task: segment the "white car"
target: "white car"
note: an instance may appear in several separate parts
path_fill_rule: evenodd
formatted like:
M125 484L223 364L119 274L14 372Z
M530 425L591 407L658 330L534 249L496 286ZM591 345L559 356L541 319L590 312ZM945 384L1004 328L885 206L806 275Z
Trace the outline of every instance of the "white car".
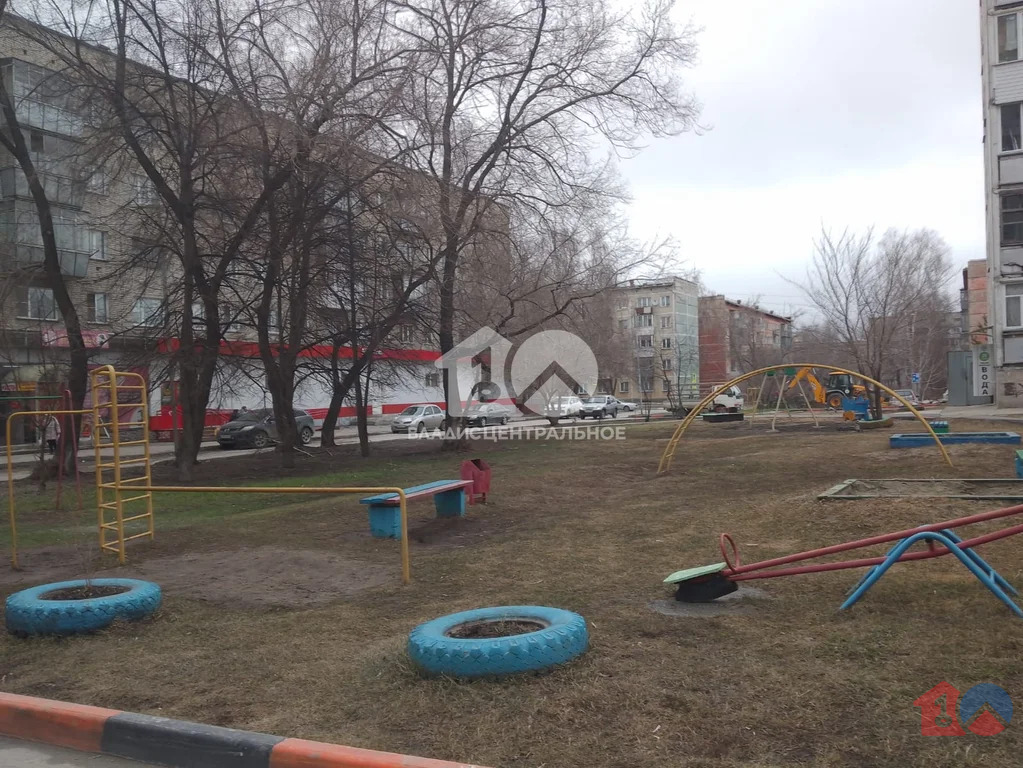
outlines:
M744 406L744 397L740 389L736 386L731 386L715 397L708 409L716 413L733 412L731 413L741 412Z
M922 403L911 389L897 389L893 391L911 404L915 409L923 404ZM900 401L896 400L893 404L899 407L904 407Z
M571 395L569 396L555 396L549 402L543 415L554 423L556 419L579 417L581 413L583 405L581 399L577 396Z
M638 408L638 404L634 402L628 401L617 400L617 403L620 410L624 412L630 412L635 410Z

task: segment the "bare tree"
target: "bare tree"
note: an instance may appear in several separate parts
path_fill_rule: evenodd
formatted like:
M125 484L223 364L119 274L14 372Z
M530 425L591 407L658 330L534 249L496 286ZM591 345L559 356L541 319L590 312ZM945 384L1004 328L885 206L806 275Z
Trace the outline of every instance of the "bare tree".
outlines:
M85 345L80 318L66 282L55 228L53 208L42 173L34 161L20 117L24 113L18 102L18 94L8 92L5 79L0 77L0 102L5 130L0 131L0 145L14 158L24 177L38 217L43 259L40 266L47 286L52 291L54 302L62 320L68 344L68 387L71 394L71 409L82 409L86 396L88 372L88 352ZM71 462L74 455L73 449L81 429L81 416L62 420L64 434L74 436L62 442L67 448L60 461ZM37 86L45 91L66 93L71 86L56 74ZM7 13L7 0L0 0L0 17L8 24L13 20Z
M415 43L419 53L416 80L408 93L402 131L411 145L423 148L408 155L416 168L434 182L433 196L442 231L438 334L442 354L454 348L457 322L457 283L463 255L486 245L486 233L503 214L547 217L553 210L588 204L587 197L621 193L606 177L605 168L591 161L601 145L634 150L636 138L644 134L671 135L691 128L698 113L696 102L682 91L678 72L694 61L693 31L673 26L671 0L658 0L637 11L619 10L606 0L427 0L415 3L399 2L395 23ZM443 370L445 394L451 398L450 370Z
M952 276L947 244L932 230L903 231L890 230L878 239L871 230L857 236L847 231L836 237L824 228L815 243L815 255L804 282L796 283L815 307L828 334L838 342L847 357L855 361L858 370L881 382L888 376L896 360L898 341L906 331L922 301L946 288ZM875 388L872 392L872 411L875 418L881 418L881 392Z

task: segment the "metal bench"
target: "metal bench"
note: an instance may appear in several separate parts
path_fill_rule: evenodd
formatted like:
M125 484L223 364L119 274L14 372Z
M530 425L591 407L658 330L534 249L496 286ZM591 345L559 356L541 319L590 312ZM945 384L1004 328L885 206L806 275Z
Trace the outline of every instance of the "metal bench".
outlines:
M433 496L437 517L464 517L466 508L466 489L473 485L473 480L442 480L405 489L406 501ZM369 516L371 535L376 538L401 538L400 497L395 493L386 493L361 499L359 503L369 505Z

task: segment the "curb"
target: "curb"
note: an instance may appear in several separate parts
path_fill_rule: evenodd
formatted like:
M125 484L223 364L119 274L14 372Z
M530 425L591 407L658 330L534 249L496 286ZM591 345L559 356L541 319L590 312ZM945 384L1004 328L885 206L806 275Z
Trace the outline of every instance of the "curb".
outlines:
M20 695L0 692L0 736L45 743L86 752L99 753L177 768L484 768L473 765L283 737Z

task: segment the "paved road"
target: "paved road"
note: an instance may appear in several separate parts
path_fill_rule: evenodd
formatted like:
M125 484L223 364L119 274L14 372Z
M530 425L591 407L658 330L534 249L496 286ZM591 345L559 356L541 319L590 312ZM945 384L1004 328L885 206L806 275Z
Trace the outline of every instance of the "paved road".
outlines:
M256 453L257 449L221 450L216 442L208 442L203 444L199 460L214 460L236 458ZM495 426L486 428L483 432L486 436L498 436L516 428L548 427L546 419L520 419L504 427ZM28 477L38 457L34 454L18 454L13 457L14 479L19 480ZM389 426L369 426L369 440L374 443L413 439L404 433L391 433ZM174 446L170 443L151 443L150 452L154 464L172 460ZM359 444L355 427L342 427L335 433L338 444L343 445ZM617 420L607 420L600 422L593 420L564 421L563 426L612 426L622 423L628 417L622 417ZM83 471L90 471L93 465L91 444L84 442L80 457ZM139 446L123 448L123 456L141 455L143 449ZM0 451L0 480L6 475L6 464ZM642 418L639 414L629 414L633 419Z
M0 768L140 768L146 764L130 760L68 750L35 743L14 740L0 737Z

